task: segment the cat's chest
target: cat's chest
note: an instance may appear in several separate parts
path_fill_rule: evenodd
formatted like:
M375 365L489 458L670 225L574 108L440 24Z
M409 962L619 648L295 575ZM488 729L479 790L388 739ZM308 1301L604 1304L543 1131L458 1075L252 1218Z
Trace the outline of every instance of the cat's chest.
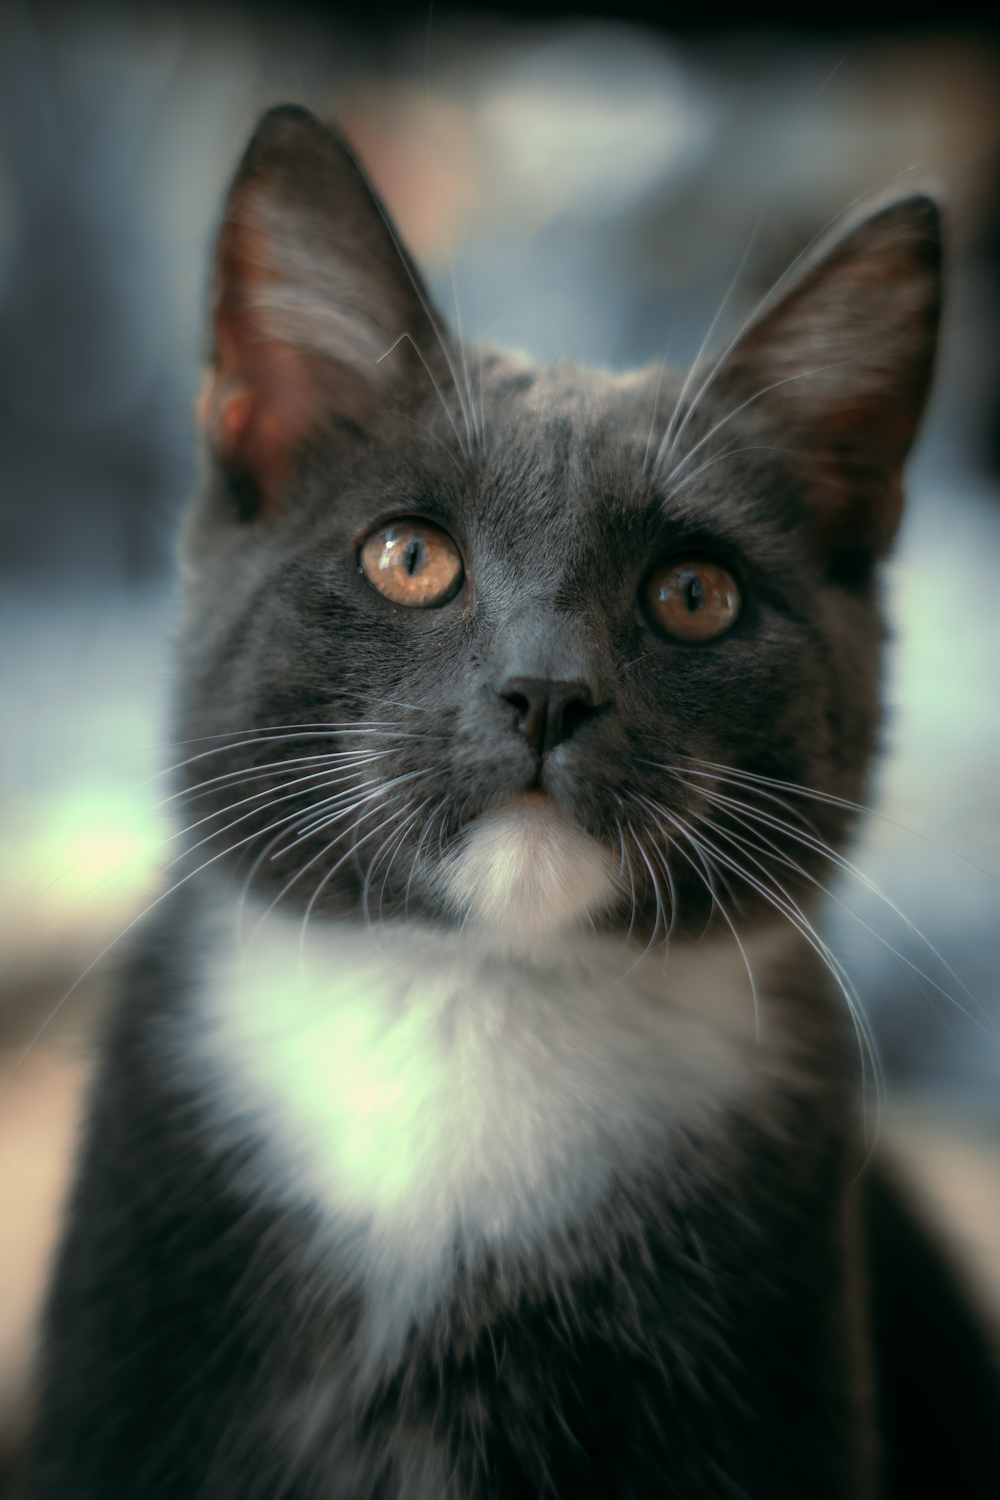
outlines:
M567 1253L564 1232L586 1221L614 1180L667 1163L674 1141L717 1130L730 1107L762 1108L795 1067L778 1012L759 994L762 1027L759 1041L748 973L735 944L708 943L664 953L623 952L621 942L574 936L530 964L484 953L471 938L413 926L374 932L353 923L311 927L303 953L298 922L271 914L243 955L223 922L204 962L188 1041L220 1142L253 1139L259 1146L245 1187L270 1199L308 1206L317 1212L342 1291L361 1290L384 1326L373 1341L382 1349L441 1300L459 1262L474 1266L482 1257L555 1258Z

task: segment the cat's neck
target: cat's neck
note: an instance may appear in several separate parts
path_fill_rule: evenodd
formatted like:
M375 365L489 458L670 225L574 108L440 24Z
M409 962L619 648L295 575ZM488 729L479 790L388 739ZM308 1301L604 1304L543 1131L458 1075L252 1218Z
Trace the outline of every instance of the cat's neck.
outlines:
M377 927L350 920L310 923L303 940L301 919L261 908L244 910L241 942L231 904L217 909L185 1024L176 1031L187 1074L201 1079L218 1148L251 1138L260 1142L243 1187L257 1198L296 1204L318 1214L321 1235L380 1322L365 1335L376 1365L397 1352L407 1328L446 1296L460 1263L576 1255L568 1246L612 1184L666 1168L674 1148L701 1137L716 1149L741 1112L779 1125L783 1099L809 1084L811 1062L775 981L777 967L788 960L789 938L773 928L740 948L730 935L648 949L630 940L575 931L550 940L547 953L500 956L476 934L409 922Z

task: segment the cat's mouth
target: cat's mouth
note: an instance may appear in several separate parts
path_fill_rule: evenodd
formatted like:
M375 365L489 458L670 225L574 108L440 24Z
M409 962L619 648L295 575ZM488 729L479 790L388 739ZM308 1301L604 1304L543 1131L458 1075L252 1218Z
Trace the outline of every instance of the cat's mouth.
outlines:
M610 853L542 790L527 790L476 819L464 834L457 850L446 858L439 871L441 893L450 909L470 925L484 929L510 941L568 927L608 907L620 893L617 869Z

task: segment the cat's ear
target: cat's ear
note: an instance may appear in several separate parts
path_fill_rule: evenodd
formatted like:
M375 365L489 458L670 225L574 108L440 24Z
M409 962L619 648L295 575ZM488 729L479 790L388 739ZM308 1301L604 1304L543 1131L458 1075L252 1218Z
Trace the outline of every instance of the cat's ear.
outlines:
M921 416L931 378L941 298L941 247L938 209L928 197L913 196L880 210L812 261L792 287L751 326L726 361L722 376L730 401L745 402L747 416L758 413L794 457L816 542L827 552L833 571L848 573L889 549L902 509L901 469Z
M211 367L198 405L214 449L234 482L244 513L274 513L282 508L302 444L321 429L347 435L370 431L387 403L402 407L418 395L433 369L446 378L441 346L424 289L383 208L340 138L303 108L281 105L263 116L249 144L230 191L217 246L213 294Z

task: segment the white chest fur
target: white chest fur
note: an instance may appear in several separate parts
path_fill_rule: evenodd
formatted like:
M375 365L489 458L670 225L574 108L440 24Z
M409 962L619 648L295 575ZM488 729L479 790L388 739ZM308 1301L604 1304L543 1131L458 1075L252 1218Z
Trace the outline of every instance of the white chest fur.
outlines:
M579 933L553 940L545 961L498 958L473 937L410 924L376 932L354 922L312 926L302 953L299 922L271 914L243 955L225 920L205 965L188 1046L212 1101L222 1140L250 1136L261 1143L256 1193L317 1208L341 1290L361 1290L367 1308L365 1342L372 1360L392 1359L412 1321L428 1314L447 1290L459 1258L473 1264L482 1253L563 1256L561 1231L595 1208L616 1172L635 1173L654 1155L663 1162L676 1130L711 1132L725 1107L739 1102L762 1111L776 1082L793 1071L791 1048L766 994L760 995L761 1037L756 1039L753 998L744 962L734 943L712 942L650 953Z

